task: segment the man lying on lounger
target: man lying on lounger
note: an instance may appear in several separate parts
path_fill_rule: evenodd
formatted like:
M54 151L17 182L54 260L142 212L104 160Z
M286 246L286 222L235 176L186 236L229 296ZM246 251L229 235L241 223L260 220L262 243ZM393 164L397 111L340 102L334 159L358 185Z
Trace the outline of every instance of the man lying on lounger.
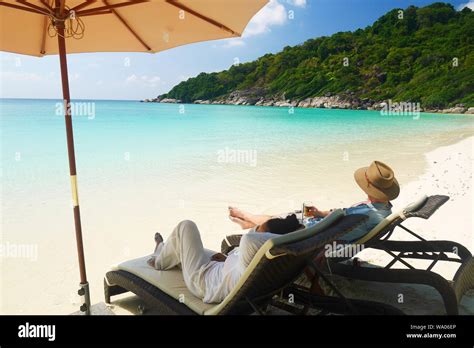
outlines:
M260 225L256 226L242 237L239 247L231 251L227 257L220 253L211 255L204 249L199 231L195 223L191 221L183 221L179 223L165 243L159 233L155 234L156 247L152 257L148 260L148 264L158 270L168 270L180 265L182 270L184 280L187 287L194 295L200 298L206 303L219 303L231 292L250 263L255 254L267 240L278 235L289 233L304 227L293 214L283 218L276 218L268 219Z
M340 238L342 240L348 242L352 242L361 238L386 217L391 214L391 210L392 206L390 201L398 197L400 189L392 169L387 165L379 161L373 161L368 168L366 166L355 171L354 176L356 182L359 186L367 195L367 200L344 209L346 215L353 214L361 214L366 215L370 218L365 222ZM268 215L257 215L246 212L234 207L229 207L229 216L231 220L239 225L244 229L251 228L257 225L260 225L273 217ZM333 209L326 211L322 211L315 207L310 207L310 214L316 219L311 219L313 224L331 213Z

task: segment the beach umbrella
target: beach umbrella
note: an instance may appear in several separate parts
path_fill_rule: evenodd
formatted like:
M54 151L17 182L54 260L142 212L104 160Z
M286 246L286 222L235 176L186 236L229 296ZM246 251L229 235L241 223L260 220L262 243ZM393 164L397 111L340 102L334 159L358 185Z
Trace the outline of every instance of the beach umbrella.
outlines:
M40 57L46 55L59 55L67 140L67 146L73 202L73 209L80 276L80 284L79 295L83 296L82 311L90 315L89 285L87 280L77 186L77 177L69 87L67 60L67 53L100 52L157 52L190 43L210 40L239 37L251 18L266 4L269 0L149 0L139 1L111 0L94 1L74 0L59 0L15 1L8 0L0 2L1 35L0 40L0 50L10 52Z

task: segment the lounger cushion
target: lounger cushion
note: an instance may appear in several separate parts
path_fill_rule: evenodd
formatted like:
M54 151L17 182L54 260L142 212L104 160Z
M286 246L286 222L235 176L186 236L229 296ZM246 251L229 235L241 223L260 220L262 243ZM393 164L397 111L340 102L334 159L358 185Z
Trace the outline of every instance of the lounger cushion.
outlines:
M159 271L146 264L150 256L146 256L126 261L112 267L112 270L121 270L129 272L137 276L153 285L168 295L178 300L182 299L184 304L196 313L201 314L215 306L215 304L206 304L200 299L194 296L187 288L183 278L181 269L177 268L165 271ZM209 251L210 255L216 252Z

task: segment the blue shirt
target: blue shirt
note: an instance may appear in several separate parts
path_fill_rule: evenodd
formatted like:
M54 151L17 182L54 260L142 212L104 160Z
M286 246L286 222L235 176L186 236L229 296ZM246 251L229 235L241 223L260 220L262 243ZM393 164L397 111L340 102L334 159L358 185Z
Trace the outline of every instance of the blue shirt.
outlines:
M344 209L345 215L356 214L368 215L368 220L358 226L346 234L341 237L340 239L347 242L353 242L361 238L392 213L391 209L392 207L391 203L365 202L352 207Z
M350 243L356 241L365 235L389 215L390 215L392 206L390 202L386 203L370 202L363 202L351 207L343 209L345 214L345 215L360 214L368 216L368 220L360 224L355 228L340 238L340 240ZM309 227L320 222L323 218L305 218L303 222L306 227Z

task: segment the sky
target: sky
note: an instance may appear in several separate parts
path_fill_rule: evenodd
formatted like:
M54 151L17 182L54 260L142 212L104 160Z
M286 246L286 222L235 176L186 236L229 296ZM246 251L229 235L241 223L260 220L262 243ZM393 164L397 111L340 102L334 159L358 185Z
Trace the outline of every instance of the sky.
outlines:
M225 70L237 61L241 63L251 61L267 53L276 53L286 46L292 46L302 43L308 39L328 35L342 31L350 31L370 25L381 16L393 8L405 8L411 5L422 7L434 2L430 0L272 0L252 18L245 30L242 37L191 44L154 54L144 53L93 53L68 55L70 90L73 99L138 100L155 97L168 91L178 83L202 72L211 72ZM58 56L48 56L40 58L0 52L0 98L42 98L59 99L61 95L61 88ZM458 9L467 6L474 10L474 0L453 0L448 2Z

